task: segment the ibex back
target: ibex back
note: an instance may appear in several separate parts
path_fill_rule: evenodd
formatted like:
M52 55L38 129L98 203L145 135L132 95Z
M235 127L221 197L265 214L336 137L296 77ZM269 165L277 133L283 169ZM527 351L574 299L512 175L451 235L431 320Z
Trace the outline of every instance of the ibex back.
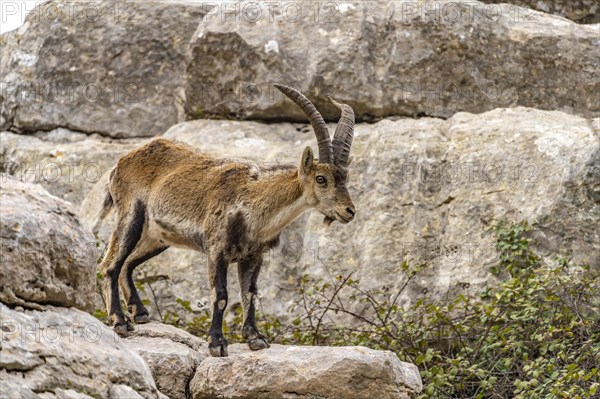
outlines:
M183 247L206 253L209 261L209 281L211 288L212 323L208 338L210 353L214 356L227 356L227 342L222 334L223 315L228 301L226 276L228 263L238 263L244 321L242 334L252 350L267 348L269 344L256 327L254 302L263 253L278 244L280 232L307 209L315 208L325 216L325 223L330 224L336 220L344 224L353 220L356 211L346 187L348 175L349 155L354 129L354 114L350 106L332 101L342 113L332 141L323 118L310 101L295 89L280 85L274 85L300 107L309 119L317 138L319 157L316 161L310 147L305 147L298 167L257 168L254 163L217 158L204 154L189 146L164 139L157 139L122 157L111 172L101 218L114 206L117 212L117 223L101 266L104 272L108 313L117 332L124 333L133 327L120 306L119 286L123 292L128 308L136 323L149 323L149 313L142 303L133 281L133 272L136 267L172 246Z

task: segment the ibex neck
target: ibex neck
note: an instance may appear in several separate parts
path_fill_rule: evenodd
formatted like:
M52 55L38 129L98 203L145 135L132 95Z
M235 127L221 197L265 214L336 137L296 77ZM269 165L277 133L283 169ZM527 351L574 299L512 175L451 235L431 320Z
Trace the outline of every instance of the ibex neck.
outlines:
M303 189L296 170L288 170L283 172L278 172L260 180L258 187L262 192L258 193L261 199L260 203L262 217L258 231L260 239L269 240L277 235L289 224L301 215L309 206L303 195Z

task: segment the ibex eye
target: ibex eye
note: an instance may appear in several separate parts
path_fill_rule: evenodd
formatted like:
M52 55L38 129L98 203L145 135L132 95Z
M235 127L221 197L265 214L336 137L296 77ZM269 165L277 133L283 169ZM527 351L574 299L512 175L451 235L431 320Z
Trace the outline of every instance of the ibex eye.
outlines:
M319 176L321 175L317 176L316 177L316 182L320 184L325 184L326 182L326 178L323 176Z

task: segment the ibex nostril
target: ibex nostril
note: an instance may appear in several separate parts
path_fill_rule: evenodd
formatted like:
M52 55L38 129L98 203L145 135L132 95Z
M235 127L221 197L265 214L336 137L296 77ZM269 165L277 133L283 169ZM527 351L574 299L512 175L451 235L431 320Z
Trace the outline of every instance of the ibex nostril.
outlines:
M346 211L353 217L355 216L355 210L353 208L349 207L345 209L347 210Z

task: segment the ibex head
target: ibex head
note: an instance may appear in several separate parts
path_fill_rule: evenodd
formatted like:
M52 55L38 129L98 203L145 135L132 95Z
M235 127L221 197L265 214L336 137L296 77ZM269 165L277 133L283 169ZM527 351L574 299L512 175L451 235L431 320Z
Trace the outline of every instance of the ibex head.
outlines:
M313 152L310 147L306 147L302 155L298 173L304 185L304 192L308 199L308 203L325 215L324 222L329 225L335 220L345 224L353 220L356 210L346 186L348 178L348 168L351 162L350 152L354 131L354 112L350 106L338 103L329 97L329 100L342 111L332 142L325 121L314 105L301 93L294 89L283 85L275 84L274 86L298 105L308 118L317 138L318 146L318 160L314 159Z

